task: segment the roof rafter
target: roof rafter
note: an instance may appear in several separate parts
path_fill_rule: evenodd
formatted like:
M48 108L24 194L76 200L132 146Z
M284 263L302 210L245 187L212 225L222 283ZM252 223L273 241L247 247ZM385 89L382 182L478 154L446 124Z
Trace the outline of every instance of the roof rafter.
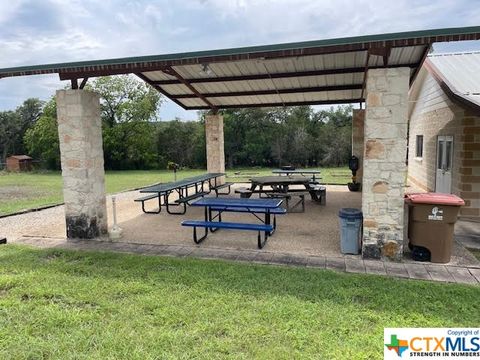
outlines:
M213 104L202 94L194 87L184 78L176 71L171 67L161 70L167 74L175 77L191 90L195 95L197 97L201 99L214 113L218 112L218 107Z
M162 94L170 99L178 105L184 109L187 110L187 109L184 104L176 99L170 94L159 86L152 83L152 81L147 77L141 73L136 73L135 75L147 83Z
M363 99L357 98L356 99L340 100L333 100L311 101L303 101L289 102L286 106L292 106L315 105L325 105L344 104L357 103L363 101ZM252 104L232 105L234 104L226 105L221 106L222 109L241 108L270 107L276 107L280 105L277 103L260 103L258 104ZM198 106L188 106L184 108L187 110L208 110L210 107Z
M207 98L218 97L247 96L265 95L284 94L302 93L319 92L331 91L348 90L359 90L362 88L362 84L350 84L346 85L327 86L317 87L298 88L276 89L261 90L249 91L228 92L208 93L203 93L201 94ZM171 94L171 98L180 99L196 98L198 96L194 94Z

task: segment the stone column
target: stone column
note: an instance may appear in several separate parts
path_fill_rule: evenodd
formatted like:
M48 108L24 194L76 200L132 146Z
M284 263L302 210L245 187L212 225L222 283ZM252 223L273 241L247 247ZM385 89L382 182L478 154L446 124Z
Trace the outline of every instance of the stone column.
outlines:
M356 180L357 182L362 183L363 177L363 164L364 142L364 128L365 114L365 110L359 109L354 109L352 119L352 155L359 158L359 170L357 171Z
M400 261L403 255L404 225L404 189L406 178L407 128L407 106L410 72L410 68L386 68L369 70L367 77L366 89L367 93L365 121L365 145L363 177L362 208L364 219L363 242L362 253L364 258L386 258L391 260Z
M104 166L99 95L92 92L81 90L59 90L56 94L58 127L61 158L67 234L67 238L78 238L89 239L107 233L107 217L104 172Z
M208 173L221 173L225 172L225 164L224 141L223 120L223 116L217 114L212 115L207 115L205 121L206 143L207 169ZM224 177L222 177L220 182L224 183Z

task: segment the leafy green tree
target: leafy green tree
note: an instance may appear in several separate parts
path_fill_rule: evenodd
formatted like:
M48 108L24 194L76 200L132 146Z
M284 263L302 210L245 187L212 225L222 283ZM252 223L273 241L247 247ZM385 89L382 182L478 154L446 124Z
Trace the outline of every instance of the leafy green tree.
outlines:
M205 142L200 140L204 137L204 131L201 131L202 124L198 122L183 122L178 119L164 123L159 127L158 134L158 152L161 165L164 168L168 162L173 162L177 163L181 166L193 167L204 165L197 163L197 157L195 153L201 150L198 146L199 140L204 146Z
M47 169L60 169L60 158L59 141L55 98L53 98L44 106L42 114L26 132L24 138L24 143L29 154L33 157L42 161Z
M101 95L101 113L103 125L105 168L114 169L129 169L152 168L157 166L156 141L155 128L151 123L158 121L158 113L162 100L160 94L154 89L142 81L138 80L131 76L121 76L99 77L85 88L95 91Z
M20 127L15 135L14 140L12 147L12 152L18 154L23 154L27 152L23 139L27 129L31 128L39 118L42 113L42 109L45 103L36 98L29 98L22 103L22 105L18 106L15 111L18 115L20 119Z
M92 82L86 86L86 89L94 91L100 94L101 98L101 103L102 119L105 126L113 126L119 123L138 121L158 121L158 111L161 105L162 101L160 94L150 86L132 76L125 75L123 76L110 76L97 78Z
M0 113L0 146L1 162L5 163L6 157L11 154L15 151L14 146L18 138L20 131L22 127L21 117L16 112L12 111L4 111Z

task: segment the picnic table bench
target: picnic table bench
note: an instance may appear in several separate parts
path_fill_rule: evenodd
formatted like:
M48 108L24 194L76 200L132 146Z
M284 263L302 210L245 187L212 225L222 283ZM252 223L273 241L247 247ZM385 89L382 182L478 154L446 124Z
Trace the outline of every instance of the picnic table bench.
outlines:
M197 200L190 205L204 207L204 220L186 220L181 223L182 226L193 227L193 239L196 244L200 244L208 235L209 231L213 233L219 229L231 229L253 231L258 231L257 245L259 249L263 248L269 236L273 235L276 228L276 222L275 215L285 214L287 212L280 207L283 200L279 199L241 199L205 197ZM241 213L250 213L260 220L260 223L223 222L221 214L224 212ZM204 233L199 239L197 235L197 227L204 228ZM271 222L271 215L275 216L273 225ZM260 218L257 214L264 214L264 219Z
M162 206L164 206L169 214L176 215L182 215L186 213L187 205L191 201L207 195L213 190L216 194L216 196L226 194L218 191L228 187L230 193L230 183L222 184L218 184L218 178L224 176L224 173L208 173L173 182L151 186L140 190L140 193L147 193L148 195L133 200L142 204L142 212L150 214L157 214L161 212ZM154 210L147 210L145 206L146 201L158 199L158 208ZM176 193L178 195L178 199L171 201L169 196ZM180 211L172 211L176 207L180 207Z

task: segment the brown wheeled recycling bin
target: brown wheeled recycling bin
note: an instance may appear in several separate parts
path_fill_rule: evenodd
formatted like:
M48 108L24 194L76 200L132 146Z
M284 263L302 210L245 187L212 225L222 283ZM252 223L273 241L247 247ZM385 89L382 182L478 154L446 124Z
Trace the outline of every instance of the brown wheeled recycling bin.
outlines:
M432 263L447 263L450 261L453 243L454 226L457 218L460 207L464 205L464 201L457 196L451 194L435 193L416 193L405 195L405 200L409 207L409 222L408 235L411 247L417 246L426 248L430 251Z

